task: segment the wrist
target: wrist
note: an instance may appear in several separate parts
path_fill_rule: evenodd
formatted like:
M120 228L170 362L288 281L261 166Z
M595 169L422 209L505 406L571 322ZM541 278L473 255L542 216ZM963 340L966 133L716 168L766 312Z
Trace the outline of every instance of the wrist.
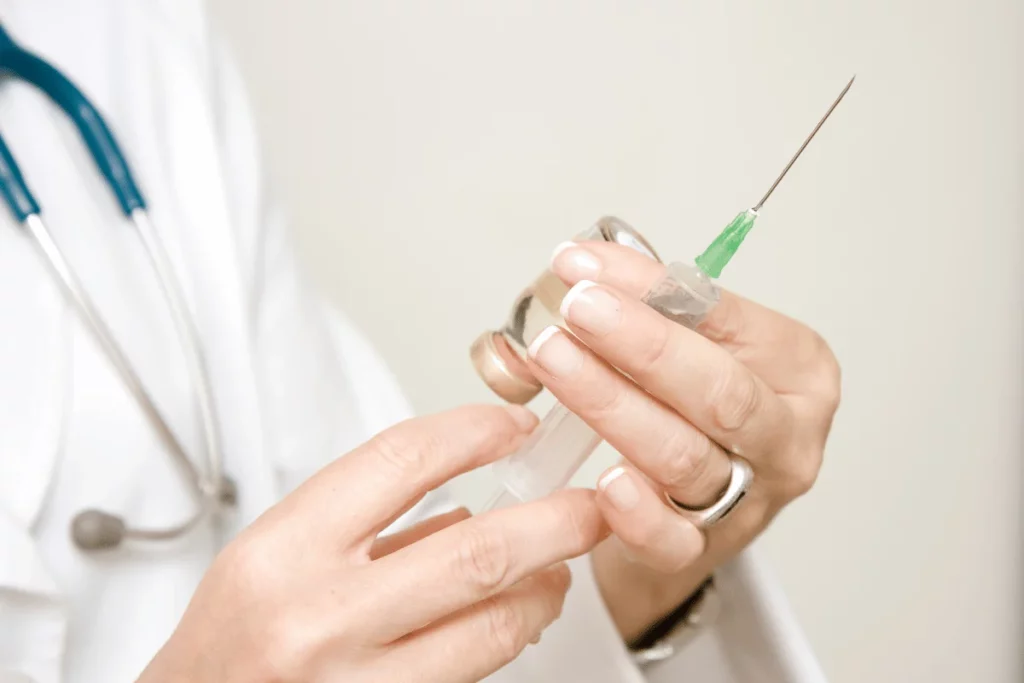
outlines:
M174 683L180 681L198 682L204 680L189 664L187 658L178 656L171 652L171 643L167 642L156 654L139 677L135 683Z
M210 656L217 649L211 645L206 647L192 634L182 632L180 627L156 654L135 683L210 683L221 680L234 680L263 681L268 679L253 675L252 671L242 672L232 670L230 676L224 674L228 673L225 667L218 667Z
M655 571L626 557L617 539L611 537L592 551L591 558L595 580L607 608L621 636L626 643L634 643L653 627L675 611L698 591L711 574L712 569L699 562L682 572L667 574Z
M635 663L642 667L650 664L668 659L685 649L701 632L702 628L716 619L720 606L713 576L704 581L696 591L668 615L654 624L636 640L629 644Z

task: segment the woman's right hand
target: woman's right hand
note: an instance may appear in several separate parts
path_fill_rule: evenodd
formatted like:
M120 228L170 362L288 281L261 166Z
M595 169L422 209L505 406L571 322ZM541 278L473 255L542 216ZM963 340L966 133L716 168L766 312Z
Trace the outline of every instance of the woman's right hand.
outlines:
M558 616L571 579L563 561L586 552L607 534L591 490L566 490L538 501L469 518L466 512L454 512L378 541L376 536L425 494L456 475L498 459L515 449L537 422L530 412L518 407L477 406L401 423L328 466L252 524L219 555L197 590L175 633L142 675L140 683L230 681L476 682L511 661Z

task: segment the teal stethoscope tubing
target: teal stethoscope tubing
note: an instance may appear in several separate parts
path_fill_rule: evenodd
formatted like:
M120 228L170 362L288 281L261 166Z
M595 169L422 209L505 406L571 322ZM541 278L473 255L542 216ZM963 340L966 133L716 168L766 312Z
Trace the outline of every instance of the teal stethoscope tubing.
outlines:
M152 540L176 538L186 533L220 505L233 503L236 496L233 483L224 476L212 390L197 331L165 251L149 219L144 198L115 139L99 112L72 82L44 59L20 47L0 24L0 78L16 78L34 85L58 106L76 126L93 159L114 194L124 215L133 223L153 264L185 353L203 428L206 459L206 477L200 472L159 410L107 325L43 222L40 206L28 186L7 144L0 135L0 193L18 222L34 240L66 296L100 344L182 470L198 503L198 509L180 524L160 529L131 528L118 516L98 510L81 511L72 522L72 538L83 551L116 547L125 538Z

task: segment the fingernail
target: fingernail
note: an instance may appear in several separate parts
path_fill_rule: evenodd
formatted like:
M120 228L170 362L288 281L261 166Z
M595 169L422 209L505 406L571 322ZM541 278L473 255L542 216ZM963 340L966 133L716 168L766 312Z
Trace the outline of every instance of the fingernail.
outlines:
M592 281L582 280L572 287L562 301L560 311L563 317L572 324L594 335L606 334L617 328L621 319L621 308L619 300L609 292Z
M598 482L597 488L604 494L616 509L623 512L629 511L636 507L639 501L639 491L623 467L616 467L603 476Z
M516 424L524 431L531 430L536 426L538 419L531 410L519 405L508 405L505 408Z
M529 642L534 645L538 644L541 640L541 634L539 633Z
M573 242L563 242L556 247L551 258L551 268L553 272L566 282L577 282L584 279L596 279L601 270L601 263L593 253Z
M572 375L578 370L582 362L582 354L576 345L556 326L549 326L542 331L528 347L528 356L543 369L556 378L564 378Z

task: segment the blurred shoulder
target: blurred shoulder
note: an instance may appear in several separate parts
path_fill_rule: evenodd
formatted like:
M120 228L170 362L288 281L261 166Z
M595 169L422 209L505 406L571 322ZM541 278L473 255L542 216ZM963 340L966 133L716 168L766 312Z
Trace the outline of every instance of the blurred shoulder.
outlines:
M218 224L234 233L227 242L239 251L231 260L241 264L241 276L249 286L255 280L269 212L257 131L243 82L203 0L0 0L0 20L16 41L50 62L75 83L101 112L125 152L157 222L181 231L208 230L209 215L222 216ZM7 99L39 99L43 96L22 86Z
M122 70L133 64L148 62L156 56L170 56L179 64L192 68L194 77L203 77L216 53L205 0L0 0L0 21L19 43L55 62L59 67L72 73L79 72L88 83L88 74L120 66Z

